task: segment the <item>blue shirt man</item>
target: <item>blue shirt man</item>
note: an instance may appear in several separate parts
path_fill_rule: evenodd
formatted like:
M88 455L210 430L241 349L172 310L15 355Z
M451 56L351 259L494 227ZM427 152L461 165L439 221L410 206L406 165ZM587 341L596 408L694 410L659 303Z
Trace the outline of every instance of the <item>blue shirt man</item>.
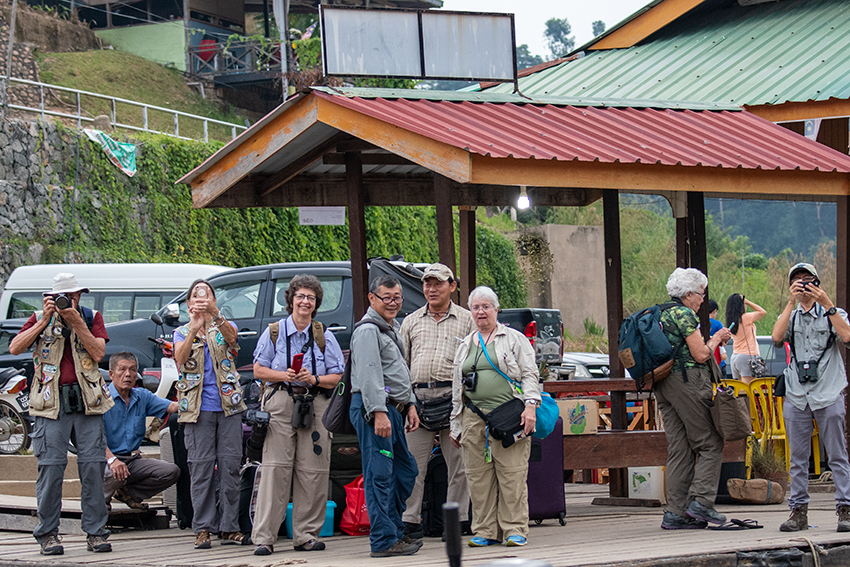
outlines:
M719 330L723 328L723 324L718 320L716 318L718 313L719 307L715 300L710 299L708 303L709 307L710 329L710 336L712 336ZM719 365L723 375L725 375L726 359L726 354L724 345L719 347L720 357Z
M110 376L112 383L108 386L116 404L103 416L107 445L106 453L107 463L104 473L104 497L109 507L113 497L134 509L144 509L148 506L142 502L176 483L180 473L176 465L155 459L144 459L138 451L145 436L146 417L164 418L167 414L177 412L177 403L159 398L144 388L135 388L138 364L135 356L127 351L110 356Z

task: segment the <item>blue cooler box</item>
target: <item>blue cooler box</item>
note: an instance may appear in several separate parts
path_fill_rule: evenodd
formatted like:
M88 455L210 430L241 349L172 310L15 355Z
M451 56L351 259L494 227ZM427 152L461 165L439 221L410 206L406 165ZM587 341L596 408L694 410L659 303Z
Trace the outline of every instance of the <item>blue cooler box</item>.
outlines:
M319 535L321 537L329 537L333 536L334 511L336 507L336 503L332 501L327 501L325 520ZM289 503L287 509L285 522L287 537L291 539L293 538L292 520L292 503Z

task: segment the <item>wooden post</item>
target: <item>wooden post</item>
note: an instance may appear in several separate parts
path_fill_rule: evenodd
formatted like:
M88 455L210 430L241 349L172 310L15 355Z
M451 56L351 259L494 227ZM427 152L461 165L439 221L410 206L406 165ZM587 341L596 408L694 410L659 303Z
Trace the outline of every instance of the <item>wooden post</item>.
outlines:
M435 197L437 233L439 256L439 261L449 267L453 273L457 273L455 255L454 229L452 212L451 193L452 188L451 181L444 176L435 173L433 178Z
M604 239L606 282L607 328L609 347L609 361L610 375L614 378L621 378L625 376L618 354L619 329L623 319L623 297L619 205L619 195L617 190L603 190ZM610 396L611 400L611 430L627 430L626 400L625 392L612 391ZM609 469L609 493L612 498L623 498L628 497L627 469Z
M475 272L476 268L476 216L475 207L460 207L459 214L460 219L459 226L459 270L458 275L460 279L458 304L468 308L467 302L469 294L476 286Z
M367 307L368 279L366 242L365 211L365 193L363 185L362 162L360 154L356 152L345 152L345 157L350 247L354 320L358 321L366 313Z
M708 276L707 254L705 224L704 194L699 192L688 192L687 200L688 212L688 236L690 255L690 265ZM710 336L710 324L708 314L708 304L706 299L700 307L698 314L701 324L703 339L708 340ZM706 287L706 295L708 295L708 287Z
M847 310L850 297L847 289L850 284L850 244L848 240L850 233L850 197L840 195L837 199L836 267L836 296L834 303L839 307ZM850 412L847 412L845 418L847 425L845 429L845 438L850 444ZM850 370L846 364L846 349L841 349L842 355L845 359L845 371L850 378ZM844 404L848 404L846 398Z
M682 218L676 218L676 266L682 268L686 268L690 266L690 254L688 238L688 220L687 216Z

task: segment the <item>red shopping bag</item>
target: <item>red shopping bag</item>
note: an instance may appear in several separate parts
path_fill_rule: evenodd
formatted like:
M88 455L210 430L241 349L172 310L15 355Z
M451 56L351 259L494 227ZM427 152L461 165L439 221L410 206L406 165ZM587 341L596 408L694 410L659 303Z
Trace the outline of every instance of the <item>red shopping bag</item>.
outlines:
M365 492L363 486L363 478L361 474L353 481L345 486L346 496L346 507L342 515L340 523L340 529L351 536L369 535L370 531L370 526L365 498Z

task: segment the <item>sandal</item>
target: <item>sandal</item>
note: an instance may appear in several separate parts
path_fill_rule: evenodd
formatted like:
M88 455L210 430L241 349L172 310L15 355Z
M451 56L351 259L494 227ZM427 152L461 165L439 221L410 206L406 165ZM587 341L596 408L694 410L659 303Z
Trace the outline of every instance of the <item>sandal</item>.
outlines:
M757 522L757 521L749 519L742 520L732 519L728 522L714 526L709 526L708 529L726 531L733 531L749 529L759 529L764 527Z
M221 541L221 545L233 545L237 544L242 545L251 545L252 543L250 536L239 532L222 532L218 535Z

